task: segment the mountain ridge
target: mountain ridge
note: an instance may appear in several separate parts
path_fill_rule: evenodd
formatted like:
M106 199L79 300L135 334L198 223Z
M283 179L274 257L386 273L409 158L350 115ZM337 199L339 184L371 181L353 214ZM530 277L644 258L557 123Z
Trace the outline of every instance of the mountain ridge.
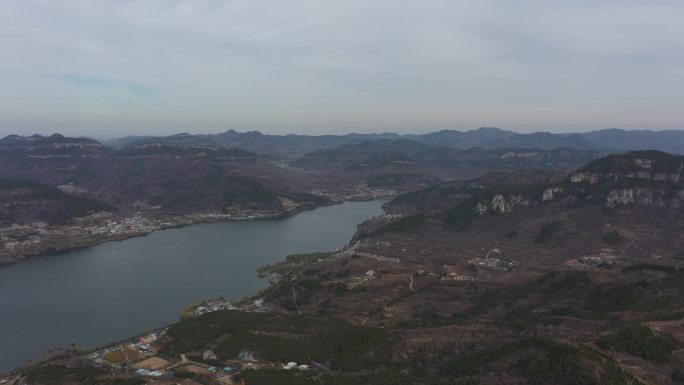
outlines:
M105 141L104 144L119 148L135 142L139 143L147 141L191 141L198 143L244 147L259 153L281 159L292 159L314 150L353 144L366 140L387 139L410 139L426 144L466 149L474 147L493 148L512 147L550 149L563 147L606 152L619 152L637 150L646 148L676 153L684 153L684 131L676 130L653 131L649 130L627 130L615 128L579 133L554 133L543 131L528 133L523 133L491 127L482 127L477 129L464 131L454 130L444 130L420 134L374 133L366 134L352 133L341 135L310 135L294 134L278 135L264 134L257 131L239 132L232 129L222 133L212 134L187 134L180 136L130 137L126 140ZM277 145L277 149L266 150L266 144Z

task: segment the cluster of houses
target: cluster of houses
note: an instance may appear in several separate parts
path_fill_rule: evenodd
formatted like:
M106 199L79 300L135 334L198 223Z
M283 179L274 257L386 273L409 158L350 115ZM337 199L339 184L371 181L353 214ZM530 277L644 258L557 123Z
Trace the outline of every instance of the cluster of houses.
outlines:
M304 371L309 369L310 368L309 365L303 364L298 365L296 362L290 362L283 366L282 365L282 369L287 370L297 369L300 370Z
M337 186L334 192L326 189L313 189L308 192L315 195L326 196L337 201L366 201L376 199L387 199L395 197L398 193L394 190L389 188L373 187L368 186L366 183L351 185L353 184L348 184L343 186ZM341 187L341 191L338 189Z
M602 265L612 265L618 263L619 257L607 252L603 252L596 255L590 255L568 260L566 264L571 267L598 267Z
M83 229L92 235L123 234L131 234L151 232L159 228L159 224L158 221L143 217L137 213L136 215L118 220L109 220L104 223L105 224L86 227Z
M32 246L37 244L41 242L42 238L37 234L34 234L23 237L19 236L20 237L14 236L0 235L0 250L3 248L7 250L13 250Z
M488 256L483 258L477 257L469 260L469 264L486 269L490 270L505 271L510 271L514 269L517 265L517 261L514 260L506 261L499 258L488 257Z
M161 377L165 374L164 373L163 371L155 370L151 370L153 371L143 368L139 368L136 372L137 374L142 376L157 377Z
M239 309L231 303L227 301L220 299L216 300L211 300L204 302L198 306L194 310L194 315L199 316L210 313L222 310L234 310Z
M160 329L140 337L136 340L105 348L91 353L83 358L101 366L109 366L117 368L124 366L129 362L155 355L157 349L152 346L154 342L166 333L166 329Z
M440 278L444 281L474 281L477 279L473 276L460 274L456 266L448 265L443 265L443 269L445 270L445 274Z
M368 281L379 277L374 270L367 270L364 274L352 277L346 280L345 284L349 289L353 289L362 285Z
M463 275L459 274L456 272L450 272L440 278L444 281L467 281L471 282L476 280L476 277L468 275Z
M138 214L124 219L107 219L112 215L94 214L87 217L77 218L75 225L63 226L52 226L45 222L36 222L25 225L15 224L11 226L0 228L0 250L4 249L9 251L20 250L38 245L42 242L67 238L74 238L86 236L107 236L129 234L141 234L148 233L160 228L159 221L143 217Z

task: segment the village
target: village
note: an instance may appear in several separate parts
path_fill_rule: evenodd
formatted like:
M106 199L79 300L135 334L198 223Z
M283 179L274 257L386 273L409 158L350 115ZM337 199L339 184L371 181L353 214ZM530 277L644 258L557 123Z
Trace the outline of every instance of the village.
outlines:
M42 252L56 251L76 247L99 243L111 239L121 239L134 236L144 235L168 225L159 220L142 216L138 213L128 217L117 217L110 213L97 213L86 217L75 219L73 223L65 225L51 225L45 222L37 222L26 224L14 224L0 229L0 263L15 255L33 255Z
M337 186L333 189L314 189L309 191L311 194L325 196L330 198L335 201L341 202L352 201L366 201L378 199L390 199L398 196L397 191L389 188L375 187L371 187L364 183L360 184L354 185Z
M24 224L14 224L0 228L0 266L12 263L30 256L66 251L71 249L96 245L108 241L119 240L146 235L158 230L187 226L192 224L213 222L276 218L288 215L291 211L265 210L259 210L236 207L229 207L223 212L199 213L180 216L144 215L139 212L123 217L107 212L96 213L82 218L75 218L72 224L49 224L43 221Z
M168 328L161 328L131 340L97 350L86 355L78 357L78 360L97 366L119 371L119 375L125 378L136 377L148 379L147 385L168 385L172 384L193 385L197 384L191 377L211 378L224 385L240 383L233 380L241 371L248 369L270 369L307 371L317 368L323 368L321 364L313 362L309 364L298 363L291 361L284 363L269 362L258 359L249 350L242 350L234 359L220 360L212 350L205 350L196 355L182 354L173 362L157 355L159 351L159 342L165 335ZM271 312L270 308L265 306L262 298L258 298L239 304L234 304L223 299L207 300L182 310L181 317L198 317L218 311L233 310L244 312Z
M234 359L222 360L211 350L205 350L195 354L182 354L173 361L158 355L169 326L147 332L132 339L115 343L84 353L73 346L67 349L55 349L54 353L46 356L44 360L53 365L62 363L68 367L74 367L86 365L107 370L114 378L125 379L141 379L148 385L195 385L202 384L192 378L209 379L223 385L245 384L233 379L245 369L263 369L308 371L325 368L322 364L315 362L306 363L288 362L267 362L256 357L248 350L242 350ZM264 305L263 299L258 298L238 305L222 299L207 300L183 310L181 318L198 317L218 311L233 310L244 312L268 312L272 310ZM25 383L20 375L0 377L0 384L17 385ZM38 362L31 365L40 365Z

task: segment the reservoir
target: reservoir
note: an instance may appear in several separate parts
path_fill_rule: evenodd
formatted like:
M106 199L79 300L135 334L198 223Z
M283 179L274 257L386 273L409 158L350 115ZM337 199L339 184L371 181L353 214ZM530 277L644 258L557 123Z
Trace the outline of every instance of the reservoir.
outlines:
M258 278L256 268L281 261L287 254L332 250L348 242L361 221L382 214L381 201L347 203L303 212L289 218L200 224L182 228L154 232L148 236L108 243L59 255L32 258L18 264L0 268L0 373L26 364L28 359L44 354L54 346L68 346L72 341L83 347L94 347L136 335L146 330L176 321L182 308L205 299L221 297L238 300L255 293L268 285L268 281Z

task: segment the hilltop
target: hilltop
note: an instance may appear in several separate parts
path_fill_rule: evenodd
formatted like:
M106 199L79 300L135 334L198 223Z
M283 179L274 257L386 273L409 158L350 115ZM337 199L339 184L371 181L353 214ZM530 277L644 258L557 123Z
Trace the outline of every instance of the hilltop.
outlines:
M423 260L433 257L437 263L458 258L465 267L470 259L483 257L482 250L497 249L497 256L518 264L525 264L527 269L541 269L571 261L596 260L604 259L609 262L618 257L655 255L665 258L678 258L684 249L681 224L684 191L681 182L683 157L652 151L613 155L599 159L565 176L551 173L515 173L494 177L490 175L463 183L445 183L397 197L386 205L387 211L402 216L396 220L383 220L367 223L360 237L382 243L408 239L421 240L402 245L402 255L411 256L422 255Z

